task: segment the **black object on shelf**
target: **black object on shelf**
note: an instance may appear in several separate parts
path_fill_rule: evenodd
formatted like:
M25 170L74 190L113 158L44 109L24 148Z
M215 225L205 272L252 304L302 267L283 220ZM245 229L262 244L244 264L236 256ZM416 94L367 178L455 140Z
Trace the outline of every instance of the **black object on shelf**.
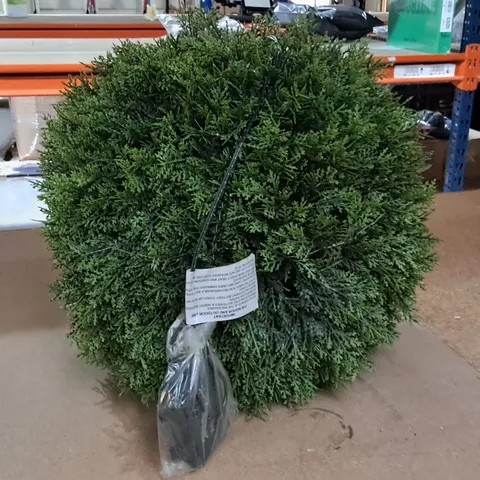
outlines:
M296 21L303 15L307 15L313 17L315 22L314 32L319 35L324 35L333 38L352 40L361 38L373 32L373 28L383 25L382 21L376 17L355 6L337 5L313 7L303 5L299 5L288 2L282 3L277 4L274 10L274 18L282 25L287 25Z
M442 113L428 110L423 110L418 112L419 122L419 128L424 131L430 136L439 139L449 139L450 136L451 120L443 115Z

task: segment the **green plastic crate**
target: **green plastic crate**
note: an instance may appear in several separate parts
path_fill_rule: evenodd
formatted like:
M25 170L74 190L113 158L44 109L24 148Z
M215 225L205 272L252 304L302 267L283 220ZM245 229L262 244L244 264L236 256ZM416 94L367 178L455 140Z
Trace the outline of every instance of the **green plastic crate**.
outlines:
M388 45L429 53L450 53L453 21L455 4L454 0L391 0L389 10L388 33Z

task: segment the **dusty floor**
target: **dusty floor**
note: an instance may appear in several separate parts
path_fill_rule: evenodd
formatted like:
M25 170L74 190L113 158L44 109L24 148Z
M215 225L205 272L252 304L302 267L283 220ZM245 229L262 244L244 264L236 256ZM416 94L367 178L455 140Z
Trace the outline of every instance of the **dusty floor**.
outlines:
M352 386L336 393L319 395L308 407L295 411L276 408L267 422L237 420L227 440L204 470L190 477L194 480L317 480L411 480L477 480L480 467L480 374L431 333L418 326L403 326L401 340L392 348L381 351L376 358L376 372L365 375ZM127 398L120 398L101 372L86 366L76 358L75 350L65 338L66 328L64 315L55 304L49 303L47 285L53 279L48 256L36 231L0 232L0 480L147 480L159 478L154 412ZM439 196L437 210L431 222L432 231L444 241L439 245L440 265L427 281L427 290L419 294L419 312L424 322L471 364L480 369L480 342L477 322L480 275L480 191Z
M480 197L480 190L475 190L456 194L441 194L437 196L435 213L430 220L431 231L440 241L437 248L439 264L433 273L426 278L426 290L418 293L418 308L421 321L441 338L456 352L464 358L480 372Z

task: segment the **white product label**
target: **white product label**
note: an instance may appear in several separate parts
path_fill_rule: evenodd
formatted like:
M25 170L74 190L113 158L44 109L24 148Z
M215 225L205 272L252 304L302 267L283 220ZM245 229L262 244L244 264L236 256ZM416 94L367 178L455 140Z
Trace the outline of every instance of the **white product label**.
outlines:
M444 78L453 77L455 74L455 64L445 63L440 64L428 64L406 65L395 65L393 78Z
M245 7L248 8L257 8L270 9L271 5L270 0L244 0Z
M441 21L440 26L440 32L451 32L453 27L454 7L455 3L454 0L443 0L442 9Z
M193 325L204 323L237 319L257 309L258 305L258 287L255 263L255 257L252 253L248 258L234 264L216 268L206 269L188 270L186 274L186 291L185 296L186 324Z

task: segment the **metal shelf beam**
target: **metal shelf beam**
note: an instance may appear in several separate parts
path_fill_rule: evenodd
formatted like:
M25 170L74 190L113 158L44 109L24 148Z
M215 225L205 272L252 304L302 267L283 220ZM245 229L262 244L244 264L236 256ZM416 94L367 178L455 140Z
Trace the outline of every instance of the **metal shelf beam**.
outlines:
M3 60L0 57L0 96L26 96L57 95L70 75L75 76L87 69L82 63L87 63L94 57L105 53L113 44L118 43L118 39L100 38L93 40L89 33L86 38L60 42L50 38L34 39L27 49L20 40L11 40L7 45L17 42L11 51L6 51ZM371 54L375 57L389 63L385 70L385 76L378 81L385 84L452 83L462 90L474 90L477 86L480 74L480 45L470 45L464 53L455 53L443 55L429 55L407 50L395 50L395 57L391 56L391 52L385 44L373 41L370 45ZM156 30L151 30L157 38L166 35L166 31L156 22ZM154 41L151 37L142 37L144 42ZM128 29L124 38L128 38ZM92 51L92 42L95 47ZM78 48L74 47L78 42Z
M116 39L121 38L125 39L132 38L157 38L166 34L164 29L160 23L148 21L141 15L98 15L63 15L33 16L20 22L16 18L14 23L7 17L0 17L0 39L15 39L60 38L70 39L85 38L109 38Z

